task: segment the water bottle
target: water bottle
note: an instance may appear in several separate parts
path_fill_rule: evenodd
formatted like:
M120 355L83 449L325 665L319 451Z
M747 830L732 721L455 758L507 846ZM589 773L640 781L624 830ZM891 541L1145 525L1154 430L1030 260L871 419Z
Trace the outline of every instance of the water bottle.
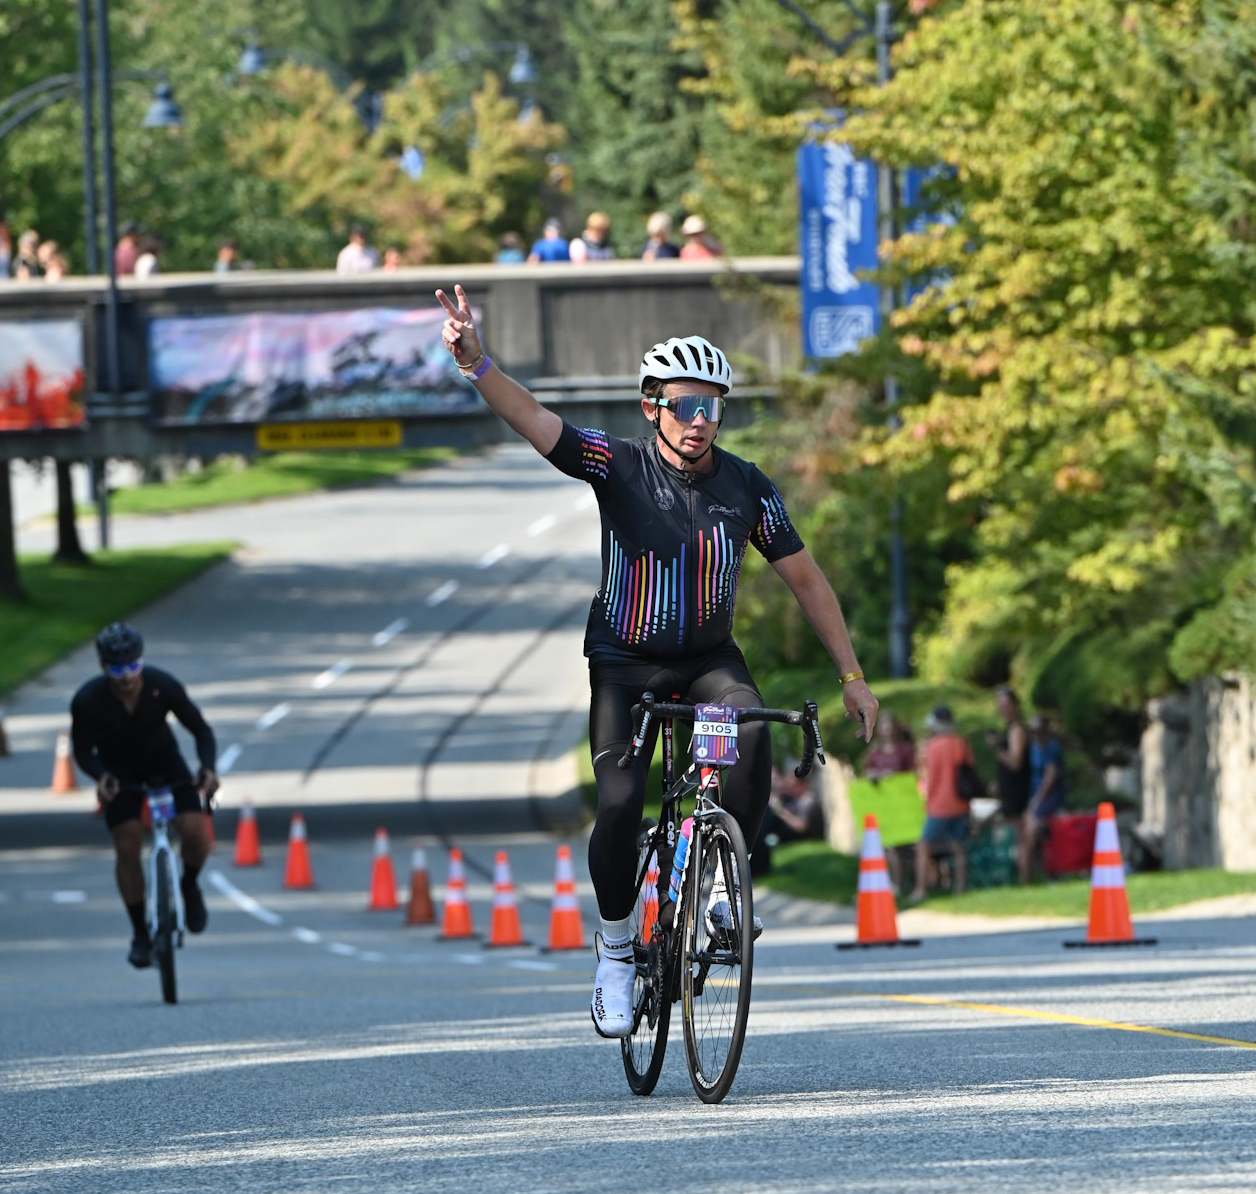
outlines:
M683 873L692 830L693 818L689 817L685 819L681 826L679 838L675 848L673 866L669 884L668 897L674 904L679 898L681 879Z

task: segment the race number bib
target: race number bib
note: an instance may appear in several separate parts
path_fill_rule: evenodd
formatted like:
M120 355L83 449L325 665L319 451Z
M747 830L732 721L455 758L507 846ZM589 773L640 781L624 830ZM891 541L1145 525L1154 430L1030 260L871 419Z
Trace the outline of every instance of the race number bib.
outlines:
M737 741L738 737L737 707L721 705L696 705L695 710L692 752L694 762L701 766L731 766L738 761Z
M170 789L157 789L148 793L149 812L154 823L164 823L174 819L175 815L175 801Z

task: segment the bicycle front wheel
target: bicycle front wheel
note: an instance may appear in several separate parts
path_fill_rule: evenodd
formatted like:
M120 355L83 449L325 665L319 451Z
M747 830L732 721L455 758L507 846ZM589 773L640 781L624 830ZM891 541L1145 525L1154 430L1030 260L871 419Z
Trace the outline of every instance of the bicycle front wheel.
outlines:
M171 1005L177 1003L177 990L175 966L175 950L176 916L173 886L174 858L170 851L163 850L156 853L153 859L153 865L156 869L157 932L154 941L154 952L158 962L163 1000Z
M743 1047L750 1001L753 966L753 901L748 854L740 828L728 813L720 809L695 825L697 853L688 870L681 944L683 1015L688 1068L695 1091L704 1102L717 1103L726 1096L734 1080Z
M634 987L634 1028L631 1035L621 1040L623 1063L630 1089L636 1094L644 1096L652 1093L660 1075L667 1043L671 1003L664 990L666 938L658 921L661 883L651 820L643 825L638 841L637 894L631 915L632 939L636 972Z

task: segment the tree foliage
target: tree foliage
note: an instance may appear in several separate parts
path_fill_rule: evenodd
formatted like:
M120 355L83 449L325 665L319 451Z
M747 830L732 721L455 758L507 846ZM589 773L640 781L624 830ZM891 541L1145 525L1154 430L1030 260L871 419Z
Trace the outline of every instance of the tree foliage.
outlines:
M899 347L928 366L932 393L905 411L903 429L868 434L862 459L899 485L975 523L975 556L948 569L944 619L918 646L921 664L933 676L970 673L992 657L1008 657L1014 674L1082 720L1133 702L1207 668L1239 664L1252 643L1251 564L1256 494L1252 271L1256 261L1251 205L1256 178L1256 7L1248 0L1182 0L1133 6L1111 0L969 0L928 14L896 51L894 81L876 88L859 65L841 61L811 70L856 112L842 131L860 153L882 160L950 167L942 188L958 220L902 236L890 248L891 273L934 279L893 321Z

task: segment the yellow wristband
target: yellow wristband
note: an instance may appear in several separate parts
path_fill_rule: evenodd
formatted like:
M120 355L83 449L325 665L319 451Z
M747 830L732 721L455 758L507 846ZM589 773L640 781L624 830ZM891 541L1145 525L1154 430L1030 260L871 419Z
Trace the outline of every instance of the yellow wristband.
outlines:
M841 676L841 682L843 685L852 681L865 678L862 670L857 670Z

